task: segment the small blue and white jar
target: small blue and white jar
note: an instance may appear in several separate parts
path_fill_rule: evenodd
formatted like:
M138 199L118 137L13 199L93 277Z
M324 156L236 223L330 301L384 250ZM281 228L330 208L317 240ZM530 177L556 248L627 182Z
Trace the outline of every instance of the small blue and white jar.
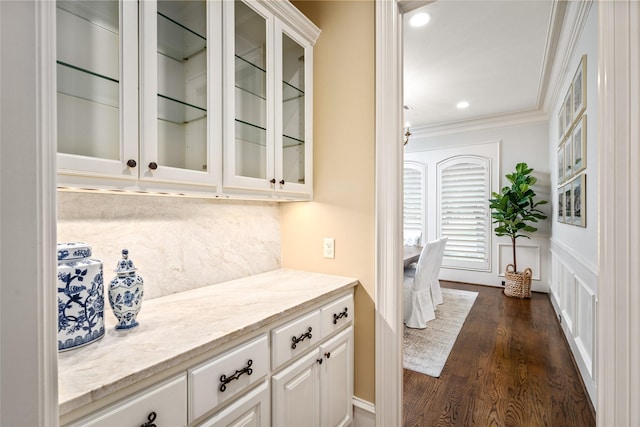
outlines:
M105 332L104 323L104 299L103 270L102 261L91 259L91 246L85 243L77 243L58 243L57 248L58 265L57 269L58 311L58 351L64 351L91 343L103 337Z
M115 329L130 329L136 327L139 323L135 320L140 310L143 296L143 281L142 277L138 275L132 261L128 259L128 250L123 248L122 253L123 258L118 262L117 267L114 271L118 274L110 283L108 292L109 302L118 321Z

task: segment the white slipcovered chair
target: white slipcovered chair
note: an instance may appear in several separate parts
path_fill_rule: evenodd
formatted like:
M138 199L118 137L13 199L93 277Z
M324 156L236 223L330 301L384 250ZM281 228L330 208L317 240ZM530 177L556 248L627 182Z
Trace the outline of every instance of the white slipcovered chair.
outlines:
M434 271L430 284L431 288L431 292L432 302L436 310L437 308L436 306L443 303L442 293L438 276L439 276L440 266L441 268L444 253L448 237L443 237L436 241L438 244L438 263L437 267Z
M442 295L438 279L438 275L442 262L446 237L435 241L429 242L424 246L418 261L414 277L405 276L404 283L404 322L407 327L414 328L425 328L428 321L435 319L435 304L442 303ZM434 292L438 302L434 304L435 300L432 296Z

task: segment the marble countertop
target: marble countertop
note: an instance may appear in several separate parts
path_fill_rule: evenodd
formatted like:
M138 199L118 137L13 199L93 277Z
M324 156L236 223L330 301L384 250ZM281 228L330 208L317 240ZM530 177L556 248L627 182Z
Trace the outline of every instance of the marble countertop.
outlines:
M356 285L358 279L283 269L144 301L137 319L141 326L125 331L114 330L116 319L110 311L104 313L106 332L103 338L86 346L60 353L58 362L59 412L62 415L202 354L289 314L297 312Z

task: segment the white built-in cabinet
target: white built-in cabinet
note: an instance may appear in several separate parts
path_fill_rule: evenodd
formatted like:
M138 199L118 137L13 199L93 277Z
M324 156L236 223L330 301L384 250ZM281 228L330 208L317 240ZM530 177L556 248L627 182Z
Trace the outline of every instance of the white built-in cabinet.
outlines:
M352 421L352 407L349 396L353 396L353 332L351 326L342 332L279 373L272 377L273 414L273 426L337 427L350 425Z
M265 3L236 1L224 3L224 54L225 75L224 170L224 188L242 191L246 190L304 195L311 193L312 159L311 129L312 113L311 93L313 64L311 42L276 16Z
M116 404L108 407L76 422L67 425L66 427L103 427L126 426L138 426L151 427L152 425L181 426L187 425L187 379L185 373L152 386L143 392L139 392Z
M312 187L312 47L320 31L288 2L262 1L98 1L58 0L57 5L58 181L59 187L278 199L310 200Z
M138 175L138 49L138 15L136 2L120 2L58 1L56 13L57 81L57 125L58 129L57 146L58 155L57 164L64 185L68 183L64 176L72 177L80 175L120 179L124 185L135 185ZM133 167L127 167L129 159L137 164Z
M321 304L273 324L267 324L249 337L238 337L226 350L197 363L186 361L184 370L143 390L127 395L118 401L70 422L62 422L67 427L158 426L229 427L236 426L273 427L347 427L353 422L353 386L354 378L353 335L354 303L353 290L349 289Z

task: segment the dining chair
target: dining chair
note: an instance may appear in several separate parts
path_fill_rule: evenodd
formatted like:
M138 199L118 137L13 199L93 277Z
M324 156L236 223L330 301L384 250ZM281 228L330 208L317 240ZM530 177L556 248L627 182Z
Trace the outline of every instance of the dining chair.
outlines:
M405 276L403 285L404 299L404 322L407 327L414 328L425 328L428 321L435 319L435 314L431 294L431 286L434 270L439 270L438 256L439 252L439 245L438 241L433 241L427 243L423 248L417 263L414 277Z
M442 237L436 241L437 245L438 245L437 250L438 249L435 262L436 266L433 270L432 275L430 282L431 293L432 303L435 309L437 309L437 305L443 304L443 298L439 280L439 273L442 263L445 249L448 237Z

